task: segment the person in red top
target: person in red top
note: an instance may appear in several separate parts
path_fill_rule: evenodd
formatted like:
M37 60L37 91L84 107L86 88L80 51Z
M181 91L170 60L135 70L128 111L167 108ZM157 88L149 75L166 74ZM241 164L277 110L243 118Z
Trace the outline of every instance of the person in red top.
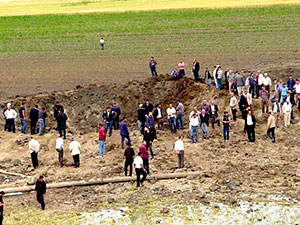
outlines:
M179 63L178 64L179 71L180 77L181 79L184 75L185 77L185 72L184 67L185 65L182 59L181 59Z
M141 157L143 160L143 164L146 170L148 175L150 174L149 163L149 155L148 150L146 145L146 141L143 141L142 144L139 149L139 152L141 152Z
M102 157L104 156L106 152L105 151L105 146L106 134L105 129L102 123L99 123L99 156L97 157Z

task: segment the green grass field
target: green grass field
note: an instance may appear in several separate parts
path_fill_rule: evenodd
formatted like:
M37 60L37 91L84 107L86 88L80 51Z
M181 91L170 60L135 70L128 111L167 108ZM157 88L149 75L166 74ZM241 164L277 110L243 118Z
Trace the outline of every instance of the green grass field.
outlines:
M288 4L300 4L299 0L225 0L170 0L58 0L54 1L50 0L42 0L44 1L36 0L0 0L0 16L21 15L53 14L60 13L80 13L103 12L110 12L151 10L193 8L219 8L261 6Z

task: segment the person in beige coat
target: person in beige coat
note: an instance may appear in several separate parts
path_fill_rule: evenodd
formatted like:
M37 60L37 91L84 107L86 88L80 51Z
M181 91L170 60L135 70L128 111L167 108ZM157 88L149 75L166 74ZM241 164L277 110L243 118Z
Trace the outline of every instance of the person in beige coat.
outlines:
M270 139L272 139L273 144L275 141L275 134L276 120L274 116L273 116L271 112L268 113L267 128L267 134Z

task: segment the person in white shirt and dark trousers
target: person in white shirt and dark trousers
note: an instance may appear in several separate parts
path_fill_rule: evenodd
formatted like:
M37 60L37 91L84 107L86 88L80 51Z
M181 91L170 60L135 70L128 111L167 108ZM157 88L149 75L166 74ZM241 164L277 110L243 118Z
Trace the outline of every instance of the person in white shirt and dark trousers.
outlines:
M256 120L254 115L252 115L252 110L251 112L249 109L248 114L245 120L245 126L248 136L248 141L251 142L255 142L255 130Z
M146 170L143 164L143 159L141 157L142 153L140 152L139 151L137 158L136 156L134 160L133 164L134 163L137 179L137 187L140 187L140 184L143 185L143 183L145 180L147 176ZM141 175L143 176L141 180L140 178L140 174Z
M178 154L178 168L183 168L184 166L184 144L183 140L184 136L182 134L176 142L175 141L174 151L175 149L177 156Z
M198 142L199 136L199 116L197 114L193 114L193 117L190 118L190 134L192 143ZM196 139L194 142L194 135L196 135Z
M71 154L73 158L75 166L75 168L79 168L80 164L80 154L81 146L78 141L75 141L74 138L71 138L72 142L69 145L69 149L71 152Z
M62 137L58 137L56 140L56 150L59 154L59 162L61 167L63 167L63 155L64 145L64 141Z
M31 157L32 163L35 170L38 166L38 154L40 147L40 145L38 141L34 139L32 138L34 137L30 137L29 146Z
M9 103L7 104L7 108L4 113L4 114L6 121L7 130L8 132L12 132L15 133L15 120L17 116L17 112L13 109L11 107L11 103Z

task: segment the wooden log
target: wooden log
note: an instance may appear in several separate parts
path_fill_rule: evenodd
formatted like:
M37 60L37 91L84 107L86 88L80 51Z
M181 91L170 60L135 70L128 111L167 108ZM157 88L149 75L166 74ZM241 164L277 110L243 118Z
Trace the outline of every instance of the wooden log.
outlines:
M10 176L19 176L23 178L26 178L27 176L22 174L10 172L5 171L0 169L0 174L2 174Z
M106 184L113 183L117 183L132 182L136 181L136 177L115 177L113 178L105 178L89 181L70 181L66 182L56 183L47 184L47 189L62 188L81 186L101 185ZM152 175L147 177L147 180L154 180L173 179L177 179L189 177L197 177L202 175L202 173L198 172L188 172L184 173L174 173L158 174ZM0 189L0 191L5 191L6 193L23 192L29 192L34 190L36 186L32 185L30 186L22 187L8 188L4 188Z

